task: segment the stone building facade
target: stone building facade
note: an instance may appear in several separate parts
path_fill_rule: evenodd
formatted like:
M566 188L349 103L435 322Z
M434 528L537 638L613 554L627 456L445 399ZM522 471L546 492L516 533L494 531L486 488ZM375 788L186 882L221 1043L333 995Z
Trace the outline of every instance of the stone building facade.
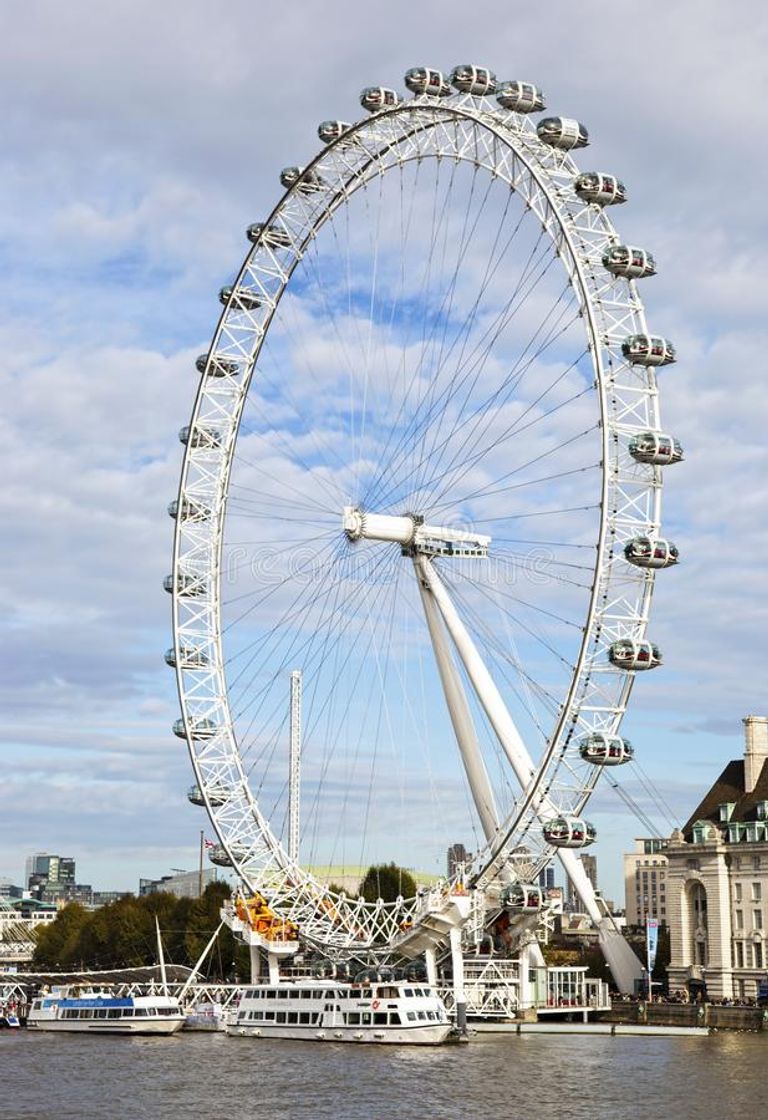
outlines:
M634 852L624 854L625 910L627 927L637 927L643 925L647 918L655 919L665 926L668 922L667 905L667 862L666 851L668 843L667 839L649 838L636 838Z
M745 757L729 763L681 830L675 830L664 851L667 859L667 907L671 941L669 989L706 990L709 998L755 998L759 981L767 974L766 935L768 912L768 717L749 716L745 720Z

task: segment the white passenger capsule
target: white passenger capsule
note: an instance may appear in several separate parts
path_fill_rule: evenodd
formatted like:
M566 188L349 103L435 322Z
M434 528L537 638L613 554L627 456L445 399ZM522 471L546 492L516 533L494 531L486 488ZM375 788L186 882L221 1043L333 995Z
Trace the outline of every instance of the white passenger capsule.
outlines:
M592 844L596 838L596 830L592 824L580 818L565 816L560 816L543 823L542 830L545 841L553 846L563 848L581 848Z
M580 740L578 747L581 758L585 761L594 765L603 766L612 766L621 765L632 760L634 753L634 748L629 741L619 736L611 735L598 731L592 733Z
M208 785L206 789L207 798L212 807L219 807L227 803L230 797L230 793L225 787L217 785ZM199 785L195 784L188 789L187 796L188 800L193 804L201 807L206 805L206 800L203 791Z
M638 247L621 245L610 246L603 255L602 260L603 266L615 276L631 279L650 277L656 274L656 265L652 254Z
M201 354L196 358L195 365L199 373L205 374L207 369L208 375L212 377L236 376L240 371L240 366L238 362L227 358L215 355L210 356L210 362L208 354Z
M602 206L624 203L627 197L626 188L622 182L612 175L600 172L583 172L574 179L574 191L582 200Z
M395 90L385 87L377 86L379 87L367 87L362 90L360 96L360 103L364 109L370 112L376 112L383 109L393 107L399 104L400 100Z
M223 845L219 844L208 850L208 857L211 862L218 866L227 867L233 866L233 860ZM229 846L233 857L239 861L243 861L246 857L248 853L248 849L243 845L231 842Z
M249 241L254 244L260 242L271 247L289 247L293 244L288 231L278 226L260 222L249 225L246 230L246 235Z
M193 740L205 740L213 738L217 732L218 728L214 721L204 718L190 721L189 725L189 737ZM173 725L173 733L178 737L183 739L187 738L187 730L183 719L177 719Z
M584 125L573 119L557 117L548 117L540 121L537 127L537 135L542 142L558 149L569 150L586 146L589 142L587 129Z
M452 85L462 93L467 93L477 96L481 96L494 93L496 88L496 77L492 70L485 67L470 65L461 65L454 68L449 79Z
M309 194L322 190L325 184L321 176L313 169L306 169L296 166L283 168L280 174L280 183L287 188L295 187L300 193Z
M179 573L176 580L175 587L176 594L183 597L200 597L206 595L207 587L204 577L185 573ZM163 586L167 593L174 593L174 579L173 574L168 574L163 581Z
M653 569L663 569L677 564L679 560L679 550L673 543L665 539L646 536L638 536L628 541L624 548L624 556L629 563L640 568Z
M219 301L225 306L231 304L235 310L255 310L261 307L262 300L256 293L248 289L231 285L220 288ZM223 376L223 373L217 373L216 376Z
M208 426L197 424L193 428L188 424L179 430L178 436L179 440L183 445L210 450L221 446L221 433L217 430Z
M676 352L672 343L663 337L642 334L628 336L622 343L621 349L624 357L632 364L657 367L674 363L676 359Z
M404 79L407 89L417 95L428 95L440 97L450 96L453 92L448 81L440 70L423 67L410 68L406 73Z
M327 144L339 139L353 127L351 123L338 120L325 120L318 125L317 133L319 138L323 143Z
M517 913L535 913L542 909L544 900L542 887L534 884L514 884L504 889L501 898L501 904L504 909Z
M186 521L203 521L209 519L211 515L211 509L203 504L192 499L184 497L180 503L176 498L168 505L167 510L170 517L175 520Z
M669 465L682 461L684 454L680 442L669 434L649 431L645 431L635 434L630 440L628 446L629 454L638 462L659 466Z
M544 97L542 92L533 84L526 82L516 80L497 83L496 99L503 108L520 113L528 113L542 111L545 107Z
M176 651L174 647L167 649L164 654L164 659L167 665L174 668L179 667L185 669L199 669L208 666L208 656L202 648L193 646L187 647L182 646L179 650L179 657L177 661Z
M647 640L621 639L610 645L608 656L611 663L615 666L626 670L637 671L652 669L659 666L662 662L662 657L659 649L655 644Z

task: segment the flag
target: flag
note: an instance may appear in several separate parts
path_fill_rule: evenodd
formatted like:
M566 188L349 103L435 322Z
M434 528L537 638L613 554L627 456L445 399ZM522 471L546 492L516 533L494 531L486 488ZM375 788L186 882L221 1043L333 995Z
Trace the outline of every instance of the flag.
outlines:
M652 972L655 964L658 945L658 930L659 924L658 920L648 918L646 922L647 958L649 972Z
M205 837L204 844L207 849L211 849L217 846L214 842Z

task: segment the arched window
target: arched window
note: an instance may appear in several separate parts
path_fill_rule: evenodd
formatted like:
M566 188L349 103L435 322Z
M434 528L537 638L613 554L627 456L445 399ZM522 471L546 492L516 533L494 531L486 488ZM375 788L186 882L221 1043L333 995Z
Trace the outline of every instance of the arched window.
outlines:
M705 967L708 963L708 930L707 897L706 889L700 882L693 882L688 889L688 926L692 940L691 949L691 958L694 964Z

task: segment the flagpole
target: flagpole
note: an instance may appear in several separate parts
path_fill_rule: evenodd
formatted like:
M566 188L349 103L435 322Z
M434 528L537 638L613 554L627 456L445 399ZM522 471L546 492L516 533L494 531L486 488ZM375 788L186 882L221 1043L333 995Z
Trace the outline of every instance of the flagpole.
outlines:
M646 909L646 957L647 979L647 1001L650 1005L652 998L652 983L651 976L652 972L651 957L651 947L649 931L649 913Z
M198 897L202 896L203 891L204 841L204 830L200 830L199 864L198 885Z

